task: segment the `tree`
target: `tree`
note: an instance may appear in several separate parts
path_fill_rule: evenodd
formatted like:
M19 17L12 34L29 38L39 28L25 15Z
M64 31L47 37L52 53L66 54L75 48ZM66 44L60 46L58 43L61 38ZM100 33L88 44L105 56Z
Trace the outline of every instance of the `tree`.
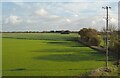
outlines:
M114 42L115 42L117 38L117 34L118 35L116 31L117 31L117 29L115 25L111 24L110 24L108 28L108 32L109 30L108 35L109 39L108 37L109 41L109 47L113 47L114 46ZM104 26L101 31L101 36L104 42L104 46L105 46L106 36L106 28Z
M99 38L94 36L94 37L91 38L90 43L90 44L94 46L98 46L100 43L100 39Z
M86 29L88 28L84 28L80 30L79 33L81 40L86 42L90 45L97 46L100 44L100 39L98 38L98 34L97 30L90 28Z
M86 31L87 33L87 28L84 28L82 29L78 32L81 37L80 36L81 40L82 40L86 41L86 35L87 37Z
M116 57L117 55L118 59L116 63L118 67L119 63L120 65L120 47L119 49L120 45L120 41L119 36L120 38L119 34L120 36L120 31L116 29L118 28L117 27L111 24L111 26L110 24L108 30L110 31L108 32L109 38L109 51L113 53L115 56ZM105 36L105 30L104 32L105 28L103 26L102 31L102 36ZM104 40L104 42L105 42L105 41Z

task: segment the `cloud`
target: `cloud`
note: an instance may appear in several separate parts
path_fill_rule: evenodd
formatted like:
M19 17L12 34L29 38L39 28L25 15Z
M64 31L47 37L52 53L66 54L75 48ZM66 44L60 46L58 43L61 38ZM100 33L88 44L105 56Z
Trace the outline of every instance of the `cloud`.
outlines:
M92 24L93 27L96 23L93 19Z
M3 2L25 2L25 0L0 0Z
M67 18L66 21L70 23L71 21L71 20Z
M27 3L23 2L13 2L14 4L22 8L31 9L31 6L26 2Z
M2 0L2 2L118 2L120 0Z
M48 12L43 8L40 9L34 12L36 13L36 14L40 16L44 16L48 14Z
M55 19L61 17L57 15L50 15L50 19L51 18Z
M12 2L15 4L22 7L25 5L23 2Z
M111 18L110 21L111 24L118 25L118 20L114 18Z
M6 17L5 23L16 24L21 22L21 21L20 17L11 15L11 17L10 15L7 19Z
M117 19L117 15L116 11L114 7L111 3L101 3L96 2L88 3L90 2L83 3L85 2L65 3L60 2L58 3L51 2L49 3L46 2L42 3L42 2L40 3L36 2L38 3L32 2L34 3L25 2L27 3L17 3L11 4L14 6L10 8L9 5L5 5L7 6L4 10L3 18L4 16L6 19L6 23L9 23L5 25L4 26L4 30L6 26L7 31L8 29L7 25L8 27L12 29L11 26L12 26L14 30L16 26L16 29L25 29L27 28L31 30L34 29L39 29L40 31L47 30L67 29L74 30L78 30L84 27L90 27L90 26L94 28L98 28L99 31L101 27L105 26L105 21L102 20L105 18L102 18L106 15L106 11L100 7L107 5L107 4L112 5L112 11L109 13L112 18L114 18L110 20L114 23L116 23ZM15 8L15 10L14 11L10 10L12 9ZM114 5L116 5L115 2ZM14 24L15 26L12 25ZM27 7L28 5L28 9ZM8 6L9 8L8 10ZM10 14L7 14L8 13Z
M77 17L80 16L76 14L73 16Z

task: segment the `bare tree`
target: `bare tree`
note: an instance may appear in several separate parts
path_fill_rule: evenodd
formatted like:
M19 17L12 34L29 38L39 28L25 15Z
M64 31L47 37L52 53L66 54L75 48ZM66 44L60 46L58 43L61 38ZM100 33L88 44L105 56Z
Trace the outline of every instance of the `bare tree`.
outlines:
M109 46L113 47L111 46L114 46L114 43L117 38L117 34L118 35L116 31L117 31L117 27L115 25L111 24L110 24L108 28L108 32L109 30L108 34L109 44ZM105 35L106 33L106 28L104 26L101 31L102 32L101 36L104 41L104 45L105 47L105 43L106 39L105 41L106 37Z

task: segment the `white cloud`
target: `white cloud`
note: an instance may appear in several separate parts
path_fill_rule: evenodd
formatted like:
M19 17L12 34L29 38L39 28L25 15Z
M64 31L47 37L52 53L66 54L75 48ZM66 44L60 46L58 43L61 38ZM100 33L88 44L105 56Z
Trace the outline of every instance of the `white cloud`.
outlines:
M5 23L16 24L21 22L22 20L21 21L20 17L11 15L11 17L10 15L7 19L6 17Z
M23 21L26 23L30 23L29 24L33 23L37 23L37 21L31 19L27 19Z
M6 21L6 22L10 24L5 25L13 26L13 24L15 24L17 29L17 26L19 30L19 28L23 29L25 26L29 28L30 29L31 27L31 30L35 28L36 29L40 29L41 31L46 30L56 29L56 30L61 28L62 29L78 30L81 28L85 27L89 27L92 26L94 28L98 28L100 30L101 27L104 26L105 26L105 21L102 20L105 18L103 18L106 14L106 10L102 9L101 7L106 5L110 3L97 3L99 2L93 3L95 2L90 3L86 2L87 3L82 2L80 3L23 3L16 3L16 5L17 7L12 7L15 8L14 10L15 11L9 14L12 14L13 16L8 17ZM115 19L111 19L112 22L116 23L117 19L115 18L117 17L116 10L110 9L113 11L109 11L110 16L114 18ZM19 8L21 12L19 12L15 9L18 7ZM9 13L10 12L6 11L5 13ZM29 7L30 6L29 10L27 7L27 6ZM13 15L17 15L18 16L15 16ZM21 6L23 8L20 8ZM9 28L7 27L6 27L7 29ZM17 24L20 23L19 25Z
M45 9L41 8L42 9L37 10L35 13L40 16L44 16L48 14L48 13Z
M73 16L78 17L78 15L76 14Z
M51 18L55 18L55 19L60 17L61 16L54 15L50 15Z
M93 19L92 24L93 27L96 23Z
M66 21L70 23L71 21L71 20L67 18Z
M117 25L118 24L118 20L114 18L113 17L110 21L112 24Z

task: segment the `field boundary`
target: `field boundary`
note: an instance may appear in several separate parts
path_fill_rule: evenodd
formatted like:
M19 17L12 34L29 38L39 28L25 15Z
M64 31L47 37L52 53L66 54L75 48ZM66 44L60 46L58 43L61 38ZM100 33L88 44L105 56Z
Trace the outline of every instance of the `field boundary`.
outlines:
M95 46L91 46L87 45L88 44L84 42L79 39L78 38L78 42L81 43L86 46L98 51L105 52L105 49L100 47Z

